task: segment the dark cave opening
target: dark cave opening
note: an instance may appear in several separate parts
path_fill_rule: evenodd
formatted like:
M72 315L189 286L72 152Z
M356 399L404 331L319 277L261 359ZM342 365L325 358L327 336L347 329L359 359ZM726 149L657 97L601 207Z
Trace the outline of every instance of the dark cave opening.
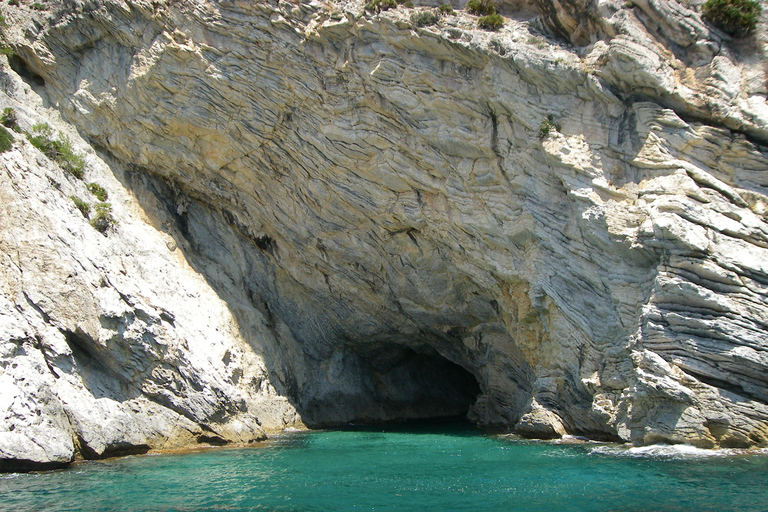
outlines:
M45 85L45 79L33 71L32 71L26 61L18 55L13 54L8 57L9 64L14 71L26 82L30 85L44 87Z
M408 417L423 418L454 416L466 416L470 406L474 404L480 392L479 384L473 375L462 367L446 359L437 353L427 354L406 350L400 363L386 372L379 372L372 368L372 374L377 383L377 389L381 394L382 400L411 413Z
M482 391L474 375L463 367L448 360L431 347L423 346L415 348L394 344L358 348L347 352L344 372L331 380L332 390L320 396L316 395L303 405L302 415L310 427L327 427L351 424L372 424L418 420L442 420L448 418L466 418L470 409Z

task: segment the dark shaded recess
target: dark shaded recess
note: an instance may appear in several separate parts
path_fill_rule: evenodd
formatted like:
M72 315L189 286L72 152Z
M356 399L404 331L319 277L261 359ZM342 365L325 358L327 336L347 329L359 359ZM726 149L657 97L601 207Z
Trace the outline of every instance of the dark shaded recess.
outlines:
M204 432L197 437L197 442L200 444L208 444L214 446L224 446L230 443L225 439L220 436L211 428L208 425L202 424L199 425Z
M358 432L374 432L417 433L444 433L454 437L475 437L479 434L497 435L509 433L507 429L501 429L485 426L479 426L466 418L452 417L445 417L441 418L420 418L397 421L385 421L372 424L360 424L350 423L336 428L335 430Z
M208 444L214 446L224 446L228 444L228 441L216 435L207 435L203 434L203 435L198 436L197 441L200 444Z
M332 395L312 398L308 403L300 404L300 409L309 427L330 427L348 423L365 425L389 422L451 418L466 418L470 407L474 404L481 390L476 378L464 368L448 360L429 347L419 347L418 351L411 348L397 345L385 345L372 350L364 350L353 354L361 359L362 367L369 385L362 388L357 396L342 396ZM344 401L341 416L334 414L340 409L337 400Z
M103 453L99 454L92 449L83 439L78 437L78 441L79 451L82 457L87 460L94 460L131 455L145 454L150 450L150 446L143 444L134 445L127 443L121 443L114 445L107 446Z
M30 69L26 61L17 55L13 55L9 56L9 63L12 69L26 82L30 85L45 87L45 79Z
M61 469L65 468L69 466L69 462L39 462L23 459L0 459L0 473L22 472L43 471Z
M763 403L768 403L765 396L759 396L753 393L748 392L739 384L726 381L692 370L689 368L685 368L684 371L698 380L706 384L745 398Z
M275 253L276 244L274 240L270 236L266 235L262 235L257 237L254 241L257 247L263 251L266 251L271 253Z
M131 398L135 398L139 393L120 380L119 376L102 363L101 355L96 352L95 343L87 334L79 329L75 331L62 331L71 350L75 362L80 370L80 375L88 391L96 398L110 398L121 402Z

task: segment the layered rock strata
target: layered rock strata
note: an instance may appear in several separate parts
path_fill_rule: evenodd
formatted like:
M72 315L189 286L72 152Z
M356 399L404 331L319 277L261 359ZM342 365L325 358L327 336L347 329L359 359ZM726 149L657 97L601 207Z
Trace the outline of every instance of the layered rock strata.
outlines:
M701 20L696 2L591 2L575 12L572 2L506 3L506 26L497 33L478 31L473 15L444 15L435 26L416 28L405 7L373 15L357 3L149 2L72 2L44 13L4 8L17 71L28 78L23 84L5 67L7 102L21 108L39 93L51 110L30 107L29 119L58 112L98 153L89 152L89 172L104 177L119 198L118 226L105 237L90 228L66 197L83 186L64 176L23 141L1 158L6 170L4 243L3 374L17 393L0 435L0 449L6 459L46 461L93 453L213 440L221 442L257 439L263 428L437 416L467 412L476 423L503 426L534 437L557 437L566 433L641 443L688 442L705 447L765 445L768 440L768 338L768 224L764 34L736 42ZM25 373L38 379L25 388Z

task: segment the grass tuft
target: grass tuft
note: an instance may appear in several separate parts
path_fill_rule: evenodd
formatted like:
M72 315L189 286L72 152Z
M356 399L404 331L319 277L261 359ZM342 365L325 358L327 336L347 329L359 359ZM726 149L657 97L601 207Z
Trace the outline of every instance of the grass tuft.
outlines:
M478 19L478 27L484 30L491 31L498 31L504 24L504 18L497 14L490 14L482 17Z

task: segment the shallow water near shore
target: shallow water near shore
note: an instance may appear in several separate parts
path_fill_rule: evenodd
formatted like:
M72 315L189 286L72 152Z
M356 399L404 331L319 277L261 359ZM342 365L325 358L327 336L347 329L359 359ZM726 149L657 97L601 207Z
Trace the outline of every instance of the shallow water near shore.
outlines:
M65 470L39 473L0 475L0 510L17 511L400 511L699 511L768 511L768 453L713 452L685 447L656 447L636 449L597 443L559 444L509 439L485 434L465 424L445 423L436 425L415 425L283 434L258 447L241 449L214 449L192 452L128 457L106 461L81 463Z

